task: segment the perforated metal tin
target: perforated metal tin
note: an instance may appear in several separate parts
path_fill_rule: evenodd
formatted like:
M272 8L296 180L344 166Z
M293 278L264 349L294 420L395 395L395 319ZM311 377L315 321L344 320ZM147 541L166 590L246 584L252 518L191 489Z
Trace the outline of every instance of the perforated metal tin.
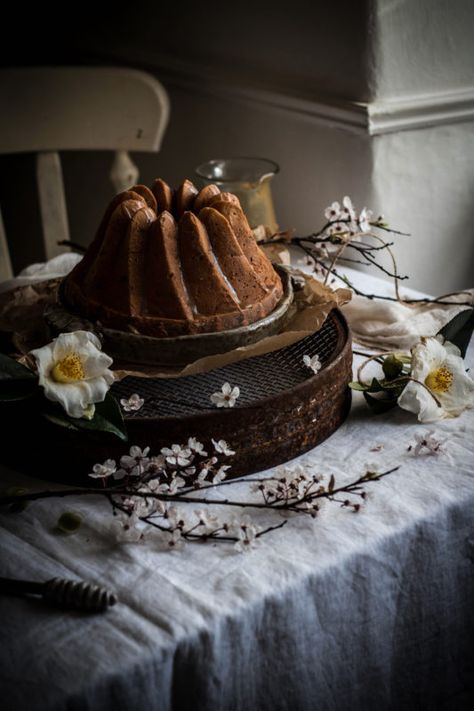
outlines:
M210 394L220 390L224 382L240 386L240 395L236 403L236 409L244 407L265 398L279 395L310 379L315 374L303 364L303 355L318 355L324 368L330 362L336 351L339 339L338 320L332 315L326 321L321 330L290 346L274 352L228 365L203 374L195 375L172 380L129 377L113 386L112 391L117 398L127 398L133 393L137 393L145 399L145 404L139 411L126 414L127 420L185 416L216 409L210 401Z
M170 380L129 377L113 386L112 392L119 400L137 392L146 402L138 412L124 413L130 442L126 443L99 435L89 435L57 427L46 421L29 426L28 449L22 455L22 462L30 473L68 483L91 486L92 480L87 476L93 464L111 458L119 461L132 445L149 446L153 455L173 443L186 444L189 437L195 437L212 452L211 438L225 440L235 452L228 477L253 473L287 461L310 449L333 433L345 419L350 407L350 391L347 385L351 378L352 356L348 327L341 313L336 310L331 313L320 331L295 344L275 352L229 365L203 374ZM218 409L210 401L211 394L220 390L225 381L239 388L241 393L234 408ZM304 365L302 357L319 355L323 367L316 375ZM16 426L13 422L6 425L5 429ZM47 463L47 469L40 468L40 463Z

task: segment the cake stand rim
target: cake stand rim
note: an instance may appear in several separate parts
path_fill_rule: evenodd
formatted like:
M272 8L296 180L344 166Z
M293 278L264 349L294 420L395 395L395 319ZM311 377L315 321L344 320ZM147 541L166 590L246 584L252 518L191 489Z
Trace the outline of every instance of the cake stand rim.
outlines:
M329 375L346 356L352 348L352 336L349 324L339 308L335 307L330 313L327 318L334 316L338 319L343 331L338 335L338 339L334 351L334 355L332 355L326 365L318 372L299 383L291 387L291 389L283 392L291 392L292 397L304 391L313 384L317 377L322 386L327 379ZM230 418L237 410L243 412L247 410L253 410L257 407L261 407L270 401L274 401L275 393L264 398L258 399L255 404L251 403L234 408L217 408L189 414L184 417L190 420L199 420L213 416L225 417ZM158 418L135 416L127 420L127 425L133 423L149 423L156 419L162 420L168 423L176 422L182 420L183 416L165 415Z

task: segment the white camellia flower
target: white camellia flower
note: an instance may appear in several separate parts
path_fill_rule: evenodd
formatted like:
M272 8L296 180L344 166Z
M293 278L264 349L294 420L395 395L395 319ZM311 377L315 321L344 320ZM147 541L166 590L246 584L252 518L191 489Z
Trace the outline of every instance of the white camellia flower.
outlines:
M93 333L85 331L61 334L49 344L41 348L31 351L36 361L40 384L44 389L46 398L60 403L70 417L91 419L94 415L95 403L102 402L114 380L114 375L108 368L113 362L111 358L101 351L101 343Z
M455 417L462 413L465 409L474 407L474 382L467 374L458 348L448 341L443 341L442 336L422 338L421 343L412 349L412 360L411 377L420 382L409 382L398 399L399 406L418 415L418 420L422 422L432 422L449 417Z

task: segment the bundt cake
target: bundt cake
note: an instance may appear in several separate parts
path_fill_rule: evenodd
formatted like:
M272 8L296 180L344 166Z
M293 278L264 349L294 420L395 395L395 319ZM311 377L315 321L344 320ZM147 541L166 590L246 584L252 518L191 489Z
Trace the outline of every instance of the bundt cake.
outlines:
M217 186L209 185L198 191L188 179L174 192L162 179L156 179L151 188L139 185L117 195L108 207L93 241L83 259L65 279L62 286L62 299L70 310L107 327L155 337L171 337L188 334L216 332L250 324L266 316L273 311L283 294L282 283L271 263L256 243L237 197L229 193L221 192Z

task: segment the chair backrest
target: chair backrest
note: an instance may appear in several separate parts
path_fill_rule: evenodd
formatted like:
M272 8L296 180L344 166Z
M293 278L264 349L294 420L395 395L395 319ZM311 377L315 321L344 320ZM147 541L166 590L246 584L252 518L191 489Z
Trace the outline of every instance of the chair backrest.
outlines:
M159 151L169 115L169 103L166 90L155 78L143 72L129 69L96 67L56 67L0 70L0 93L2 97L2 110L0 114L0 154L33 152L37 154L36 170L45 253L47 260L65 250L57 243L69 240L69 231L66 204L59 151L70 150L110 150L115 151L110 177L117 192L137 182L138 170L131 160L128 151ZM8 246L0 211L0 281L12 277Z

